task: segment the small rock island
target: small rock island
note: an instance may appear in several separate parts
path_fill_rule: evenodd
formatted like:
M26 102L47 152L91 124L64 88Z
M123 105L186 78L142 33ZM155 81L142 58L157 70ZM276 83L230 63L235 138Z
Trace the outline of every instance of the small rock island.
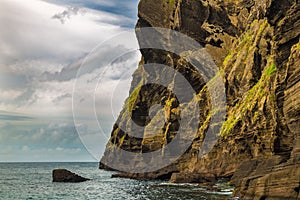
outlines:
M53 182L60 182L77 183L82 182L90 180L90 179L85 178L78 175L68 170L64 169L54 169L52 173Z

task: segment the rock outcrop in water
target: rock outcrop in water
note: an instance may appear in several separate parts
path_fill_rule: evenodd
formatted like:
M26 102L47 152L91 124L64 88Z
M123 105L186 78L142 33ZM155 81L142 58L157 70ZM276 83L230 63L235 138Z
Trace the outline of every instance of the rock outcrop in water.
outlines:
M76 174L71 172L71 171L64 169L54 169L52 173L53 182L64 182L75 183L84 182L89 180L91 180L80 176Z
M138 153L145 153L161 149L176 135L178 129L180 116L180 106L175 97L161 87L153 85L147 87L141 86L142 81L146 79L147 69L143 64L154 63L159 63L167 65L179 71L191 84L198 94L194 100L198 101L201 112L200 119L190 119L191 124L194 120L200 120L200 125L192 144L182 157L171 165L155 172L136 174L123 174L122 177L128 177L140 179L152 179L169 178L175 182L190 182L198 179L213 181L211 174L217 178L231 178L231 183L235 188L234 194L244 199L300 199L300 56L300 3L296 0L225 0L221 1L213 0L141 0L139 6L139 19L136 27L161 27L179 31L198 41L209 53L219 68L220 74L225 82L227 102L226 111L227 115L224 123L212 125L221 127L219 134L219 139L210 152L202 158L198 156L211 116L211 105L205 83L201 77L192 67L179 56L168 52L152 49L142 49L142 62L134 74L129 97L114 127L104 155L100 164L100 168L111 169L102 161L119 162L123 157L116 157L114 145L128 151ZM152 126L156 125L155 117L150 117L148 112L153 103L163 105L162 112L169 116L165 125L155 136L147 137L147 125L151 122ZM122 130L118 125L123 124L127 130L131 130L131 124L127 123L129 118L138 124L146 127L141 134L144 138L134 138ZM153 157L146 161L152 163ZM141 163L136 163L137 169Z

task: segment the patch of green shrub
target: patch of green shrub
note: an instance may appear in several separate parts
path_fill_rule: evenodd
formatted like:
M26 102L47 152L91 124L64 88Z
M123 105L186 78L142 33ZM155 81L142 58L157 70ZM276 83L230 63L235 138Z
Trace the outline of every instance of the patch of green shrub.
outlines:
M125 133L120 139L119 142L119 147L121 147L123 145L126 135Z
M232 58L232 54L230 51L229 53L226 57L223 62L224 63L222 64L226 66L231 59Z
M297 50L300 50L300 42L298 42L295 46L296 51Z
M140 91L142 87L142 80L133 91L127 99L125 103L125 106L127 110L127 112L132 112L134 105L139 95Z
M233 108L226 121L223 123L220 134L221 137L224 137L230 133L230 132L247 112L248 111L252 110L257 102L265 95L265 89L269 80L269 77L277 71L277 68L273 60L271 65L265 69L259 81L247 92L242 100ZM253 118L257 117L259 116L253 116L255 117ZM272 94L269 95L272 96ZM275 102L275 97L274 100ZM259 113L255 114L256 115Z
M268 77L277 71L277 67L276 66L273 62L266 70L265 73L266 77Z

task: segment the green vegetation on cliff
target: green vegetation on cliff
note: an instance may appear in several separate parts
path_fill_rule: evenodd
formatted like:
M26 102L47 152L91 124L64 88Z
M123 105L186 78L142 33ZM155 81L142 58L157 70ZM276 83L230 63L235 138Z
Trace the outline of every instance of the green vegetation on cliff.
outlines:
M125 105L124 105L126 109L126 111L130 113L130 111L131 113L134 107L134 105L138 97L142 87L142 79L130 95L126 100Z
M237 102L229 111L227 119L223 124L221 129L220 136L225 137L228 135L243 118L247 114L253 110L255 105L261 100L263 96L267 96L268 89L269 85L269 77L276 72L277 68L273 57L266 61L269 63L264 68L264 70L256 83L252 87L250 82L245 82L246 80L249 81L254 76L251 71L247 71L252 69L255 62L255 54L257 54L257 47L261 42L264 36L268 31L269 24L267 20L254 20L247 31L236 41L233 48L224 60L223 64L225 73L221 74L224 76L230 76L231 80L230 84L243 84L249 88ZM253 120L259 118L259 113L254 110L253 116ZM237 88L237 93L242 88ZM237 85L236 87L241 87Z
M139 174L126 174L127 177L142 179L158 179L162 177L170 178L173 182L200 182L208 175L213 175L217 178L232 177L230 184L235 187L235 195L239 195L241 199L282 199L297 199L299 195L299 174L300 165L296 166L294 162L299 160L299 153L300 145L294 141L299 136L300 108L300 92L299 88L300 72L299 54L300 44L296 44L299 40L299 21L300 17L298 1L263 1L256 0L250 1L238 0L220 1L210 0L206 1L150 0L141 0L139 6L139 20L137 24L138 28L151 26L177 30L198 41L211 56L219 68L219 72L205 85L196 70L192 70L186 62L182 62L183 53L173 58L157 50L142 50L142 64L157 63L174 66L197 90L198 94L194 96L193 102L199 102L200 117L188 119L188 126L199 125L197 134L188 150L178 159L173 164L155 172ZM143 109L151 108L153 99L160 101L167 99L164 107L151 120L141 132L142 139L124 137L118 126L113 126L112 139L125 150L133 152L152 152L162 149L162 155L170 155L164 153L163 147L173 139L179 126L180 115L191 110L180 110L181 105L172 107L172 102L168 94L156 93L151 90L156 88L146 87L142 88L138 83L141 77L146 77L142 70L138 70L133 77L131 93L126 102L119 118L120 123L125 125L127 130L132 130L132 124L128 123L132 109L138 104ZM210 98L209 87L214 88L220 80L224 81L226 96L226 107L220 111L226 111L227 118L223 124L224 117L219 112L211 108L215 103L214 98ZM131 161L125 161L108 146L106 150L105 159L114 162L119 161L123 167L133 163L133 167L147 165L157 165L156 158L151 156L145 160L138 163L134 156ZM213 143L209 133L219 134L218 142ZM184 142L193 133L187 132L179 136ZM155 79L160 78L161 74L159 70L153 73ZM163 37L162 41L164 45L169 44L168 37ZM211 76L210 67L202 66ZM288 166L283 173L282 165L286 162ZM203 150L208 152L203 157L199 156ZM177 149L183 149L182 144L178 142ZM139 41L146 38L137 36ZM219 90L215 90L218 98Z
M274 62L275 61L271 61L270 66L266 67L260 80L247 92L242 100L234 107L232 109L229 114L227 119L223 124L221 130L220 136L222 137L226 137L248 111L251 111L257 102L259 102L262 97L264 96L271 95L267 93L269 88L270 76L276 72L277 68ZM257 120L259 113L257 112L256 111L253 117L253 120Z

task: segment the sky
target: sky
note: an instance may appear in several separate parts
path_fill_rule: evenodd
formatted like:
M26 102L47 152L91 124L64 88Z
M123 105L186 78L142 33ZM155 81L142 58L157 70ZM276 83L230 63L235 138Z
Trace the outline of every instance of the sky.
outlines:
M136 68L141 55L137 52L130 52L128 47L123 44L119 44L115 38L124 32L133 30L137 19L137 8L138 0L5 0L0 0L0 151L0 162L40 162L99 161L103 152L114 122L128 94L132 73ZM137 45L135 38L130 37L127 42L134 46Z

